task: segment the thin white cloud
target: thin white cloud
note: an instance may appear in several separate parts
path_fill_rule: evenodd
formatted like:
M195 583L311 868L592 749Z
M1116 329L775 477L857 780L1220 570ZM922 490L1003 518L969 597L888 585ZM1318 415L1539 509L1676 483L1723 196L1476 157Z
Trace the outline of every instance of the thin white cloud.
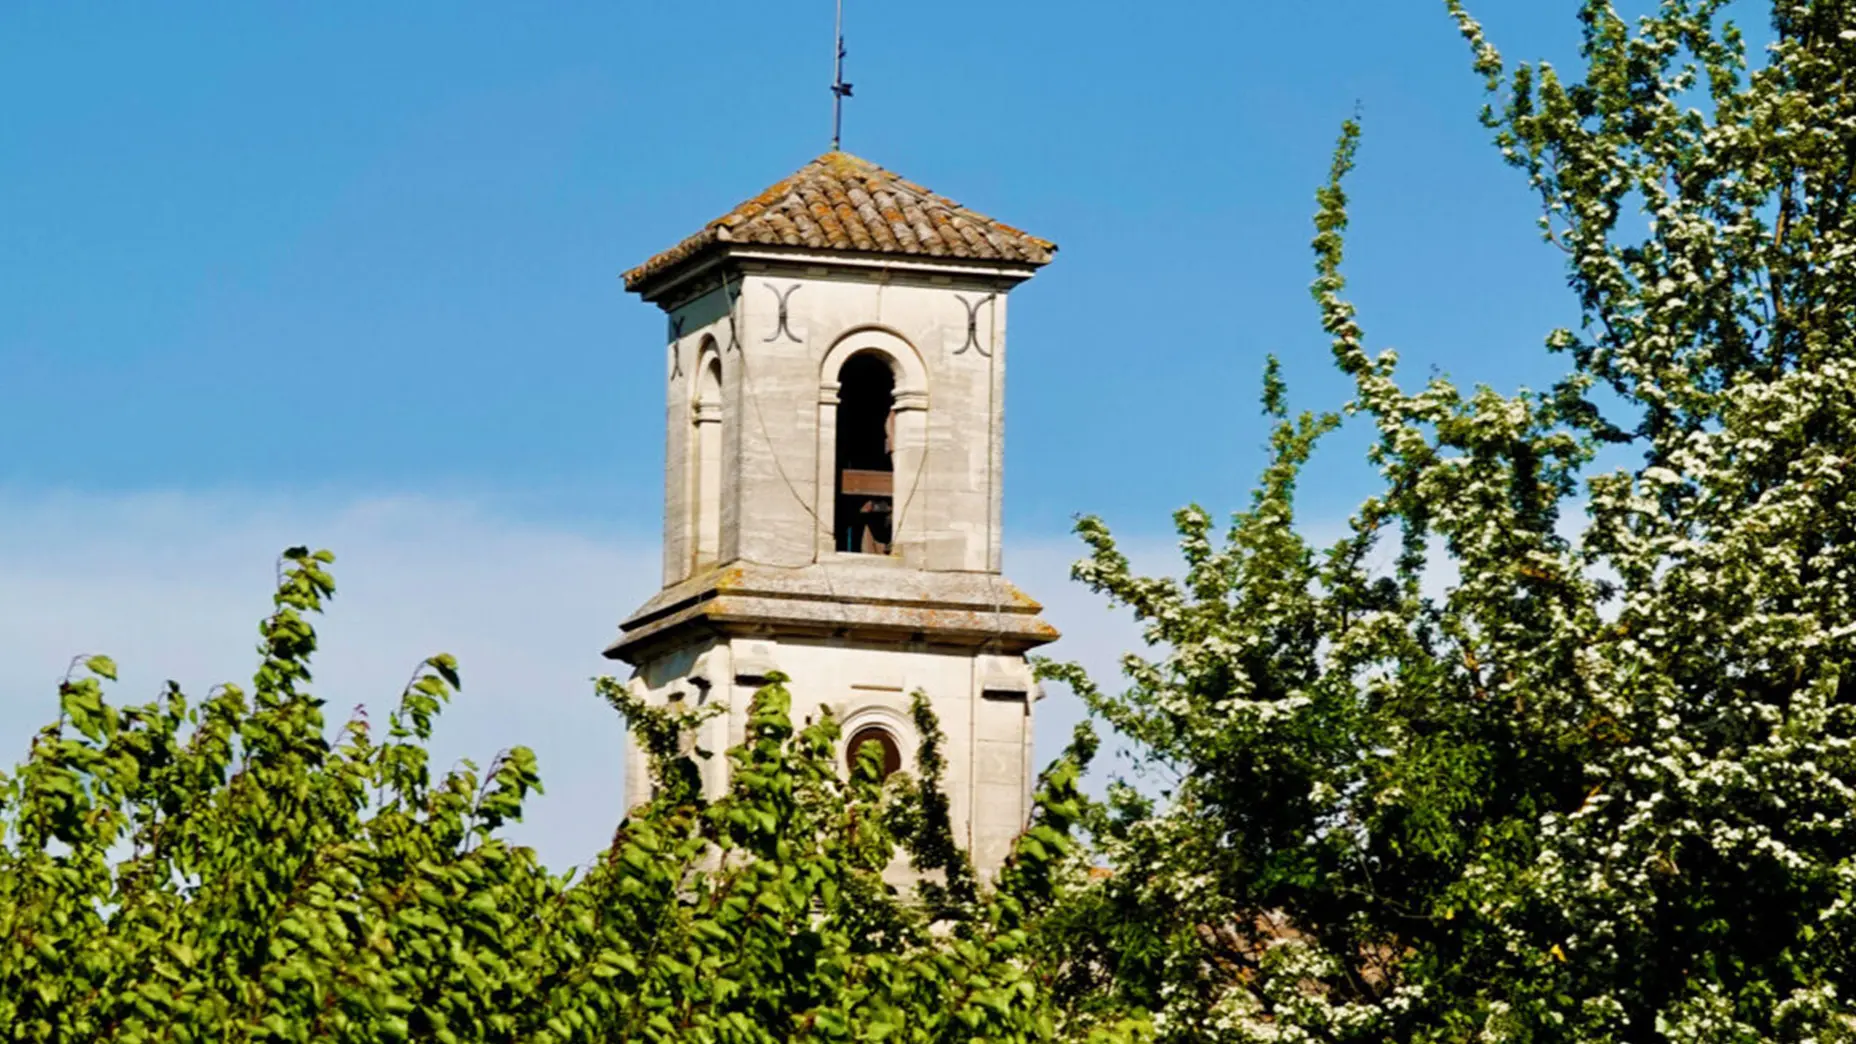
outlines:
M348 500L233 495L147 494L116 496L0 494L0 763L21 759L33 730L56 715L56 685L74 656L103 652L116 658L123 678L111 691L119 703L149 700L170 677L196 699L217 683L247 680L255 661L256 623L268 610L277 553L296 543L335 550L338 594L318 625L323 645L315 660L315 689L333 719L364 703L378 723L421 658L444 650L461 660L464 694L443 714L434 740L435 770L467 756L481 764L512 743L536 748L546 790L511 833L558 869L583 862L602 848L621 813L621 722L592 695L591 677L627 669L599 656L620 618L656 588L660 561L657 534L597 538L578 531L504 518L468 501L416 497ZM1067 635L1047 652L1079 660L1113 685L1120 654L1140 644L1131 621L1067 578L1082 545L1066 536L1008 542L1008 575L1045 604L1047 617ZM1054 757L1084 712L1067 692L1055 691L1039 706L1039 759ZM1160 558L1156 548L1135 547L1139 565Z
M251 498L150 495L125 497L8 498L0 503L0 746L8 762L22 756L32 730L56 714L55 686L73 655L105 651L117 659L123 677L111 695L124 703L148 699L171 677L196 698L221 681L246 681L256 660L256 623L268 610L276 555L297 542L336 550L337 596L318 625L323 644L314 662L315 690L338 720L363 703L380 722L419 661L434 652L453 652L462 662L464 691L441 718L434 744L438 770L467 755L483 766L501 748L522 742L538 750L548 791L514 832L557 866L591 857L618 820L622 727L613 713L594 698L588 678L616 667L598 656L622 611L654 586L655 549L640 541L607 541L500 521L464 503L415 499L362 501L336 507Z

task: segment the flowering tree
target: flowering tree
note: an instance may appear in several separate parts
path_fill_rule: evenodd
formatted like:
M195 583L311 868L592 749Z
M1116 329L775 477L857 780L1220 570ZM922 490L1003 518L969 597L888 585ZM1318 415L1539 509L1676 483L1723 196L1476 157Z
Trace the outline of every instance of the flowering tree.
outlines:
M497 833L540 785L534 755L520 747L498 756L482 774L468 764L433 781L424 748L435 716L459 684L456 662L444 655L424 662L379 737L360 716L329 740L307 666L317 640L308 618L334 590L327 552L289 551L250 694L226 685L196 704L173 689L152 705L117 708L103 698L114 664L94 657L60 689L62 716L34 739L27 762L0 785L0 1034L15 1041L852 1041L1048 1040L1055 1025L1026 946L1026 924L1045 904L1078 807L1074 784L1089 737L1044 775L1036 816L994 889L981 894L948 836L937 728L919 700L923 774L881 782L873 747L847 780L837 769L829 719L795 730L779 679L755 696L746 743L731 752L731 790L715 803L702 800L693 762L677 754L689 720L640 706L608 679L598 690L633 721L655 753L653 799L626 819L583 877L555 876ZM936 887L920 901L901 901L881 881L901 839Z
M1448 3L1492 96L1483 121L1543 202L1542 235L1564 251L1584 323L1547 339L1572 368L1550 393L1463 392L1442 379L1408 390L1390 352L1371 354L1343 290L1344 181L1358 132L1347 125L1317 215L1315 294L1338 366L1355 380L1345 412L1371 421L1383 488L1357 509L1347 539L1316 549L1295 530L1292 493L1332 414L1290 415L1272 364L1263 403L1275 423L1269 462L1251 503L1222 534L1199 507L1176 515L1185 567L1178 579L1137 576L1098 519L1079 524L1091 552L1075 574L1142 620L1153 654L1126 660L1127 691L1099 693L1075 667L1050 666L1177 782L1161 806L1123 786L1094 828L1114 875L1079 888L1056 919L1075 958L1056 985L1071 1008L1142 1006L1167 1040L1827 1041L1856 1039L1856 754L1856 362L1856 5L1847 0L1774 0L1772 45L1756 70L1721 0L1667 0L1632 27L1602 0L1582 4L1584 76L1567 79L1548 64L1507 66L1457 0ZM1609 472L1596 463L1607 445L1634 462Z

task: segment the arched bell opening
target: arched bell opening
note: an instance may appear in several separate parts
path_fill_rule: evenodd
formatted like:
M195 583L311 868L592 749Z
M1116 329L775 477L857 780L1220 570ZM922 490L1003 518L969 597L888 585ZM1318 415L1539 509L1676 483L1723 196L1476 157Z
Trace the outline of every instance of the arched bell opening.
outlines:
M838 552L887 555L894 545L895 473L895 374L888 360L873 351L852 355L840 369L836 428L834 544Z

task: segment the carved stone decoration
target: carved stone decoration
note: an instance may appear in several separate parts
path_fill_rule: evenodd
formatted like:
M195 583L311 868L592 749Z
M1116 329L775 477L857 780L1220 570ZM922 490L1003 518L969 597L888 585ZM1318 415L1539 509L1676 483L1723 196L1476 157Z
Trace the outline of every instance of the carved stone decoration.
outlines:
M977 312L981 306L992 301L996 295L990 293L984 297L970 301L963 295L952 295L965 306L967 312L966 339L962 346L951 354L960 355L971 349L982 357L990 359L992 352L980 344L977 331Z
M678 315L670 318L671 333L670 344L671 359L673 366L672 379L683 375L680 363L680 345L687 316Z
M773 342L783 334L796 343L801 339L790 329L789 322L788 299L802 284L793 283L783 291L769 285L769 290L775 294L778 305L777 324L776 328L762 343Z
M736 322L736 305L739 297L730 285L728 277L724 272L722 286L726 310L728 337L728 344L721 349L723 352L738 351L741 343Z

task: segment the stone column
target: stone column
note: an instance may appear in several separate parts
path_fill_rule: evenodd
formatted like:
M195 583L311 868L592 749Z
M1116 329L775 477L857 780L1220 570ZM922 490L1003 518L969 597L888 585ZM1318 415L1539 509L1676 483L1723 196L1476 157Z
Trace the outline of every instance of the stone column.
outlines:
M927 418L928 396L925 391L897 391L894 397L894 444L892 452L894 483L892 506L892 520L895 555L908 565L919 568L926 565L927 535L926 531L928 486L924 469L927 465Z
M835 550L834 518L835 514L837 421L841 384L835 380L824 380L819 384L816 453L817 460L815 493L813 499L813 511L815 530L814 562L829 557Z
M695 521L695 561L700 564L714 563L719 558L722 504L722 423L724 411L721 402L698 402L693 410L697 452L697 477L692 515Z

